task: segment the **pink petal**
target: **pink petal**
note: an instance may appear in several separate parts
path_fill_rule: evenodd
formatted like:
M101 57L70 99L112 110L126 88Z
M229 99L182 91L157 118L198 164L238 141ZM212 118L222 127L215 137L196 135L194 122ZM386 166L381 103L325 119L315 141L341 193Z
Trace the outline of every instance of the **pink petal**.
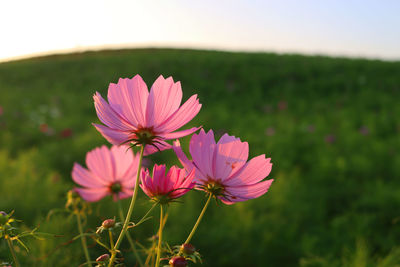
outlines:
M161 74L151 88L147 104L146 118L149 126L155 126L159 125L163 122L170 116L179 108L182 98L182 91L181 87L180 82L174 83L172 77L165 79Z
M72 179L78 184L84 187L93 188L101 188L105 186L107 186L107 182L100 179L95 175L94 175L77 163L74 163L73 169L72 172Z
M152 191L153 193L154 189L150 180L152 180L150 176L149 172L146 168L146 170L143 169L141 173L141 182L140 186L145 194L151 198L151 197L153 197Z
M251 159L246 165L245 165L239 170L229 178L224 181L225 184L229 186L235 186L255 184L263 179L268 176L271 171L272 167L272 163L270 163L270 158L266 159L264 154Z
M199 104L199 100L197 99L197 95L193 95L175 112L166 120L160 125L155 127L154 131L158 133L165 133L172 132L180 128L191 120L197 115L201 108L201 104Z
M138 128L139 126L146 127L146 119L145 117L147 101L149 93L146 85L142 78L138 74L131 79L119 79L118 84L110 84L108 92L108 99L111 106L114 110L121 114L133 125Z
M124 187L120 193L118 193L118 199L123 199L131 197L133 195L133 191L125 188Z
M97 91L96 93L93 97L95 105L96 112L98 117L99 117L100 121L109 127L114 129L126 131L130 131L137 130L135 129L137 128L128 122L114 111L109 105L101 96Z
M115 145L119 145L125 142L133 137L131 133L123 131L112 129L108 127L98 124L93 124L95 123L91 124L101 133L104 138L112 144Z
M86 158L86 164L91 172L102 180L106 181L110 184L115 181L115 162L110 150L105 146L101 146L103 147L93 149L93 150L87 153Z
M144 154L145 156L158 152L159 150L162 151L167 149L171 149L172 147L172 146L164 141L158 141L161 143L155 143L155 147L156 145L158 148L158 149L151 145L146 145L144 150Z
M136 176L136 171L138 166L139 156L135 156L132 151L128 146L114 146L111 148L111 152L116 164L116 180L121 181L129 180L130 181L134 181Z
M253 199L259 197L267 192L273 181L273 179L272 179L250 185L244 186L230 187L227 186L225 189L229 196L229 200L235 201L234 198L251 199Z
M192 162L188 159L182 150L179 140L177 140L173 142L173 147L172 147L174 151L177 156L178 160L180 161L182 165L185 169L187 173L191 172L194 167L195 169L195 167ZM205 179L204 175L199 171L198 170L195 174L201 176L198 178L202 179Z
M109 194L109 192L108 188L91 188L87 189L83 188L74 188L75 191L86 201L91 202L95 202L101 199Z
M202 127L194 127L189 129L176 132L170 133L160 134L160 136L166 140L175 139L177 139L191 134L195 132L201 128Z
M155 164L153 170L153 176L152 174L153 180L152 178L153 185L158 193L160 193L164 192L164 183L166 172L166 165L159 165Z
M214 163L215 177L224 180L233 172L241 168L247 161L249 148L247 142L241 142L239 138L232 137L226 134L221 138L217 144Z
M214 150L216 146L213 131L211 130L206 134L202 128L199 134L194 134L191 139L189 147L190 154L192 155L193 162L201 174L205 177L209 177L213 178L214 176L213 166L214 154ZM197 175L199 174L197 171Z

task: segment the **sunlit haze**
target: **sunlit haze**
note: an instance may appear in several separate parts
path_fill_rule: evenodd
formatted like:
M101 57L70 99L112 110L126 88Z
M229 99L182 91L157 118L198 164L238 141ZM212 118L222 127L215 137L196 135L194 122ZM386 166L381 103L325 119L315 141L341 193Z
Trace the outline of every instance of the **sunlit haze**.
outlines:
M172 0L162 1L85 0L53 1L48 0L24 1L0 1L1 23L0 61L35 55L109 48L144 47L178 47L225 50L262 51L285 53L321 54L357 57L381 58L395 60L400 58L400 1L378 1L362 0L350 1L286 0L282 1L228 0L213 1L209 0L197 1Z

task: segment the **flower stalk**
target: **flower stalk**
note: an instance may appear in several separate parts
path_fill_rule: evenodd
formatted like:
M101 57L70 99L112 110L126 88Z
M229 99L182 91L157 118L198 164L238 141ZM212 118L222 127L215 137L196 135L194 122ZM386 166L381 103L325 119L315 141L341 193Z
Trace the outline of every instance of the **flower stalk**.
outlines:
M20 265L16 255L14 247L12 243L12 241L8 235L5 239L7 240L7 243L11 252L14 263L16 267L20 267L22 265Z
M194 226L188 237L184 243L184 244L188 244L193 236L199 224L202 219L207 208L211 200L212 196L212 194L209 194L208 198Z
M160 226L158 234L158 241L157 254L155 267L159 267L160 261L161 252L162 248L162 239L163 223L164 225L163 219L164 221L163 214L163 205L160 205Z
M127 233L126 233L128 241L135 256L140 266L142 267L144 266L141 258L137 251L136 247L134 243L133 239L130 234L128 230ZM119 214L120 218L121 221L125 221L125 218L123 212L122 206L120 201L117 201L118 205Z
M113 266L113 264L115 260L118 249L127 231L128 227L136 200L139 188L139 181L143 156L144 150L144 145L140 145L140 153L139 162L137 170L137 175L133 194L131 200L127 215L124 222L123 227L117 240L117 241L111 251L111 256L109 264L109 267Z
M77 222L79 231L80 236L81 234L81 239L82 245L84 252L86 260L87 265L91 267L92 267L91 261L90 259L90 255L88 251L86 239L84 235L83 234L83 230L81 221L81 217L79 213L80 212L76 213Z

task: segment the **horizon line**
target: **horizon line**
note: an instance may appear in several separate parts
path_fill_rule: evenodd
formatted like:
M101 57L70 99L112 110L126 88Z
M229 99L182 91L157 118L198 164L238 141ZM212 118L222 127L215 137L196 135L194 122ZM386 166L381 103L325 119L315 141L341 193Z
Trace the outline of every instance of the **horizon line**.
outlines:
M317 51L313 52L294 50L287 50L254 48L232 47L230 48L225 46L190 44L177 44L157 43L153 43L133 44L129 43L121 44L111 44L87 46L78 46L73 48L57 49L46 51L23 54L23 55L8 57L4 58L0 58L0 63L5 63L31 59L52 56L75 54L89 52L112 51L136 49L180 49L212 51L241 53L271 53L281 55L293 55L316 56L320 56L336 58L357 59L376 60L392 62L400 62L400 57L396 58L373 55L368 55L362 54L356 55L349 53L343 53L321 52Z

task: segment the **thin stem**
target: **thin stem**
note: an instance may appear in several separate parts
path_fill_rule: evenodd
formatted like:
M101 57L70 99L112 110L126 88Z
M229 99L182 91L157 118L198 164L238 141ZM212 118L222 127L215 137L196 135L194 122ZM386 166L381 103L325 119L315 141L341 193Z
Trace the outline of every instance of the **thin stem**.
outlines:
M109 234L110 247L113 248L114 247L114 243L112 233L112 232L110 229L108 230Z
M81 236L82 247L83 247L84 252L86 260L87 265L91 267L93 267L92 266L89 253L88 250L85 236L83 234L82 224L81 221L81 217L79 213L76 214L76 215L79 232Z
M159 267L161 252L162 237L163 225L163 205L160 205L160 226L158 235L158 239L157 256L155 266L158 267Z
M155 206L157 206L158 203L154 203L153 205L147 212L139 221L137 224L134 225L137 226L142 223L147 219L147 215L153 210Z
M14 247L12 243L12 240L8 237L6 238L4 239L6 239L10 250L12 255L12 257L16 267L20 267L20 265L15 252Z
M127 235L128 243L129 241L132 250L140 266L142 267L144 266L141 258L137 251L136 247L132 238L128 230L126 234ZM120 219L122 221L126 220L125 219L123 212L122 206L121 205L121 201L117 201L119 213Z
M144 145L142 145L140 149L140 153L139 162L137 170L137 175L133 194L131 200L129 208L122 229L115 245L111 252L111 256L109 264L109 267L113 266L117 252L118 249L127 231L129 222L131 218L132 212L136 201L138 190L139 192L138 186L139 188L139 179L141 171L142 159L143 159Z
M193 228L188 237L184 243L185 244L189 243L195 232L205 212L209 204L212 197L212 196L210 193L206 203L201 212Z

